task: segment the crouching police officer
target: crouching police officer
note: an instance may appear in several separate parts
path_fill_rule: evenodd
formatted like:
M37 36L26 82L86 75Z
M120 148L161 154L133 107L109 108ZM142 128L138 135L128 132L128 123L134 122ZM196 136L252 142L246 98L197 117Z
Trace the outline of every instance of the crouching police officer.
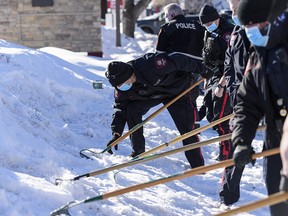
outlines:
M115 98L113 119L111 126L113 138L108 145L119 137L122 133L127 122L129 129L142 122L142 116L149 111L149 109L161 103L166 104L172 100L176 96L188 88L190 84L189 75L191 70L196 73L203 73L201 62L181 54L169 55L165 53L150 53L127 63L121 62L111 62L108 66L108 70L106 76L113 87L115 87ZM181 134L187 133L192 130L195 122L193 111L195 108L191 102L189 93L179 99L167 108L176 126ZM145 140L143 134L143 126L130 136L133 151L130 156L135 157L145 151ZM204 160L200 148L184 152L192 168L204 165ZM190 144L199 141L197 135L183 140L183 145Z

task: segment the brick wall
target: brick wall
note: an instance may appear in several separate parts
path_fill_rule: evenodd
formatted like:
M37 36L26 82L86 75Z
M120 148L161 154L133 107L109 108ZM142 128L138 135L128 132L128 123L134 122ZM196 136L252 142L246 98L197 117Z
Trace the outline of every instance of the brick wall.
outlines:
M32 0L1 0L0 3L0 38L12 42L33 48L37 48L51 46L62 48L78 52L102 53L101 38L101 9L99 0L54 0L54 5L46 7L32 7Z

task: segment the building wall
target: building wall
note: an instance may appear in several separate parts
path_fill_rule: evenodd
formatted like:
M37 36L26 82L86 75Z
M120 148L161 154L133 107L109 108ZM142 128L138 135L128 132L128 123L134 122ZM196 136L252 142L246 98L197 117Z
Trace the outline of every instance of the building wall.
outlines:
M54 0L54 5L46 7L32 7L32 0L0 0L0 6L1 10L0 17L0 38L8 41L17 43L28 47L37 48L49 46L57 47L79 52L102 53L101 38L101 9L99 0Z
M187 10L189 13L193 13L198 14L200 10L205 4L209 4L212 5L219 11L222 9L229 9L229 5L227 1L228 0L153 0L150 5L155 7L156 6L160 7L160 9L170 3L179 3L182 8Z

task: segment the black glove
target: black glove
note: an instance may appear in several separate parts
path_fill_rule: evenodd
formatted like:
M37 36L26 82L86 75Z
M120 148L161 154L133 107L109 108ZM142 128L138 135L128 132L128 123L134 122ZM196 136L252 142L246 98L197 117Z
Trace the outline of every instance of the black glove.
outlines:
M108 142L107 146L108 146L120 137L120 135L119 135L115 133L114 132L112 139ZM111 154L113 154L111 147L107 152ZM114 147L115 150L118 150L118 145L117 143Z
M237 167L240 169L244 167L244 166L250 162L251 162L253 166L255 164L255 160L252 160L252 155L255 153L253 149L250 145L246 145L241 144L237 145L234 151L233 155L233 159L236 166Z
M207 80L209 80L214 74L211 70L207 70L202 74L200 75Z
M279 188L280 191L288 192L288 179L285 175L281 174L281 178Z
M206 64L205 66L206 68L204 73L200 75L202 76L202 77L208 80L209 79L214 75L220 74L219 73L219 67L211 65L207 66Z

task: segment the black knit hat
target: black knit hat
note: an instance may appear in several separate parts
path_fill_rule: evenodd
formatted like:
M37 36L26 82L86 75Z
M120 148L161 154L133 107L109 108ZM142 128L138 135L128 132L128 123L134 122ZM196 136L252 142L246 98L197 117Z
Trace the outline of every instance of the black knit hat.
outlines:
M133 69L131 65L130 64L118 61L116 61L109 63L108 68L108 69L105 74L109 81L112 86L115 87L123 83L129 79L132 75L133 73Z
M282 13L287 9L288 0L273 0L272 6L270 10L270 15L269 13L268 21L272 22L273 21Z
M220 18L219 14L215 8L212 6L207 4L203 6L200 11L199 15L199 19L201 22L203 24L217 20L219 18Z
M244 25L259 23L267 21L269 16L273 0L241 0L239 3L237 10L237 14L241 24Z

